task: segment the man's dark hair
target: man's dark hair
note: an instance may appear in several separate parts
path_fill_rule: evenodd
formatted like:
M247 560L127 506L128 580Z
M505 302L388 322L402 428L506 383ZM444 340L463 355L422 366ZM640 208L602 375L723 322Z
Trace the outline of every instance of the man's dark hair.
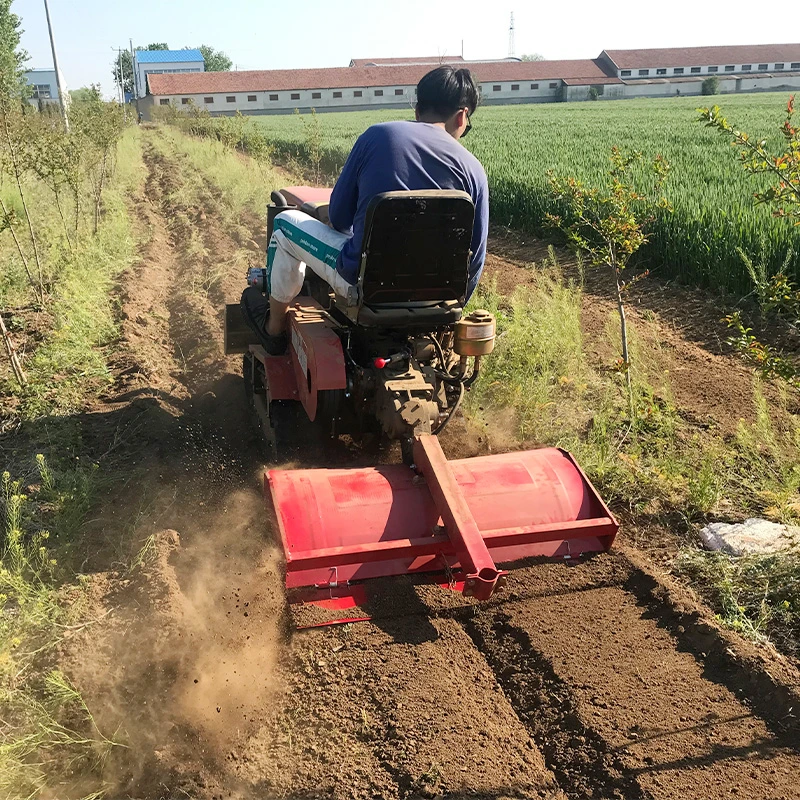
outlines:
M427 73L417 85L417 108L420 115L436 116L439 121L444 121L463 108L467 108L470 115L474 113L479 99L478 88L470 71L465 68L457 69L449 65L442 65Z

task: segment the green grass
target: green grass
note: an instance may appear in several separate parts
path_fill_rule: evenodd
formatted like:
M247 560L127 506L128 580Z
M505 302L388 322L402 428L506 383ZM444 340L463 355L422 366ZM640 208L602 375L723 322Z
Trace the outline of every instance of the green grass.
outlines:
M104 481L97 466L86 457L79 411L108 383L107 346L116 340L118 307L114 289L120 274L133 263L138 245L128 207L129 198L141 191L144 176L139 129L128 129L119 143L117 169L103 198L103 213L96 235L85 220L78 242L69 247L50 192L29 178L25 188L43 258L43 271L49 288L44 310L48 324L38 323L38 337L30 340L23 364L28 376L28 385L21 389L8 374L5 360L0 367L0 393L3 397L2 421L19 424L19 433L4 442L4 471L0 477L0 703L3 709L0 731L0 796L11 800L61 796L100 797L70 787L76 775L96 775L116 742L99 730L80 693L59 669L60 646L67 632L86 625L86 598L71 554L82 547L81 534ZM33 299L8 233L0 237L0 253L11 266L0 283L0 307L9 321L21 318L17 330L37 321Z
M683 552L674 564L675 573L689 583L711 607L717 609L719 621L756 642L771 641L783 652L800 660L800 550L796 549L787 552L767 555L752 555L735 558L722 553L711 553L695 550Z
M749 275L736 250L737 246L753 256L762 253L771 270L779 269L792 241L796 246L790 270L800 278L800 249L797 230L787 221L773 218L765 207L753 207L752 193L764 184L764 177L745 175L730 144L696 122L696 107L715 101L735 125L778 146L788 93L770 93L753 95L612 101L581 103L481 107L474 116L472 133L463 143L483 162L489 178L493 221L540 233L545 212L554 210L554 202L546 180L547 169L595 184L604 177L612 144L649 155L663 154L672 167L666 190L675 212L659 217L649 244L639 253L639 262L665 277L675 277L694 284L744 294L751 290ZM323 167L332 175L340 169L355 139L371 124L386 120L411 118L411 111L373 111L318 114L322 132ZM301 117L290 115L257 118L279 156L308 162L306 136Z
M135 261L137 244L126 206L127 198L143 179L139 132L130 128L120 143L117 175L104 196L104 212L97 235L81 237L73 251L66 247L52 200L41 186L31 185L29 203L36 208L36 231L47 257L44 266L47 282L52 288L46 306L53 319L36 349L24 362L29 385L18 387L11 374L0 380L0 392L10 399L19 418L28 419L54 414L65 415L83 406L88 392L99 391L110 379L102 348L112 342L117 334L117 302L112 290L119 275ZM21 272L9 276L4 292L0 291L0 309L30 304L30 293ZM13 259L13 249L5 233L1 249Z
M0 795L8 799L40 797L61 779L81 771L89 773L99 768L117 742L103 735L79 692L57 666L59 648L66 632L88 622L83 621L85 601L80 586L70 588L68 603L57 586L60 567L49 549L51 534L41 526L45 523L60 535L74 533L73 524L78 521L69 505L78 495L71 470L53 469L41 455L36 458L39 482L26 490L5 471L0 477L0 703L3 709L3 723L0 727Z
M786 522L797 518L796 502L800 495L800 422L786 404L782 409L768 406L758 381L754 379L754 422L741 421L735 437L694 427L681 418L672 400L666 356L633 325L631 339L636 418L631 418L622 374L591 362L584 349L580 323L582 288L551 264L531 271L531 284L520 287L509 297L500 296L493 285L480 285L471 304L487 308L497 315L498 335L494 353L484 360L481 376L465 402L465 410L496 448L516 444L558 446L572 451L607 500L636 514L670 525L676 514L690 524L726 507L740 513L761 513ZM618 319L611 313L605 333L609 353L619 347ZM779 410L780 426L771 416Z

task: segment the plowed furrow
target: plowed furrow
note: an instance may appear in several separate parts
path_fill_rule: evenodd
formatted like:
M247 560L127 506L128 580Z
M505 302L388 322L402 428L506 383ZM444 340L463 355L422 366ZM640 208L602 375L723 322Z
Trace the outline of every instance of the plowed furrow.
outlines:
M565 792L571 797L720 798L737 794L760 800L796 797L800 760L793 738L757 714L764 701L749 702L744 690L734 691L736 667L703 660L704 653L694 652L681 641L687 631L680 625L671 633L661 613L622 586L575 592L567 591L509 603L476 616L466 627L493 667L517 714L524 720ZM640 587L642 582L634 577L627 582L628 588Z

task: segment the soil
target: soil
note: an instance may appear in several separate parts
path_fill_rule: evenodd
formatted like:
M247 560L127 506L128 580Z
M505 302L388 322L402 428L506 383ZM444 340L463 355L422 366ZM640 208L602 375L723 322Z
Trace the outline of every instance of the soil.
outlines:
M262 221L245 218L236 230L226 228L218 195L208 187L196 209L181 206L176 190L190 165L168 150L157 130L146 130L147 190L131 203L148 241L139 264L122 281L123 338L114 362L117 383L81 420L102 464L124 465L134 479L112 485L84 547L91 623L65 639L63 665L94 712L98 728L129 746L114 749L103 770L107 797L134 800L310 798L646 798L654 800L743 796L773 800L800 797L800 675L788 660L719 629L712 616L638 550L627 545L579 564L528 564L515 571L508 594L480 606L446 589L402 579L379 584L367 609L373 621L301 630L285 599L279 556L259 491L266 453L241 387L240 358L221 356L223 303L238 300L243 276L233 271L199 292L192 277L246 247L258 258ZM750 376L724 349L718 309L674 286L645 291L636 309L668 351L677 381L675 402L684 412L729 430L751 402ZM525 280L525 265L542 258L541 246L495 231L487 271L507 290ZM602 361L610 299L590 286L585 311L585 335ZM444 443L451 456L485 451L487 442L468 438L462 426ZM143 550L136 568L112 570L108 566L132 538ZM349 448L332 446L324 457L331 463L347 463ZM192 235L201 237L206 255L190 247Z

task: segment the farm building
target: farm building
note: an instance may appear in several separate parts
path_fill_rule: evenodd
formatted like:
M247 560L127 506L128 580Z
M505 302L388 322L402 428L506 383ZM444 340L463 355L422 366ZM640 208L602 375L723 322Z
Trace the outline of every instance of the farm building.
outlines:
M32 69L25 72L24 75L26 81L32 87L31 94L28 101L31 105L38 107L41 105L56 104L59 102L59 96L55 69Z
M204 72L205 66L204 57L198 49L185 49L183 50L138 50L134 52L136 95L143 98L147 92L147 79L149 75L160 74L176 74L199 73Z
M640 50L603 50L597 59L526 62L515 59L465 61L460 57L441 59L430 57L399 59L352 59L349 67L333 68L179 74L153 73L148 76L146 106L194 106L207 109L212 115L291 113L294 109L322 111L412 107L414 103L416 82L434 65L440 63L469 66L479 81L484 105L700 94L703 80L716 75L721 93L800 88L800 44L770 45Z

